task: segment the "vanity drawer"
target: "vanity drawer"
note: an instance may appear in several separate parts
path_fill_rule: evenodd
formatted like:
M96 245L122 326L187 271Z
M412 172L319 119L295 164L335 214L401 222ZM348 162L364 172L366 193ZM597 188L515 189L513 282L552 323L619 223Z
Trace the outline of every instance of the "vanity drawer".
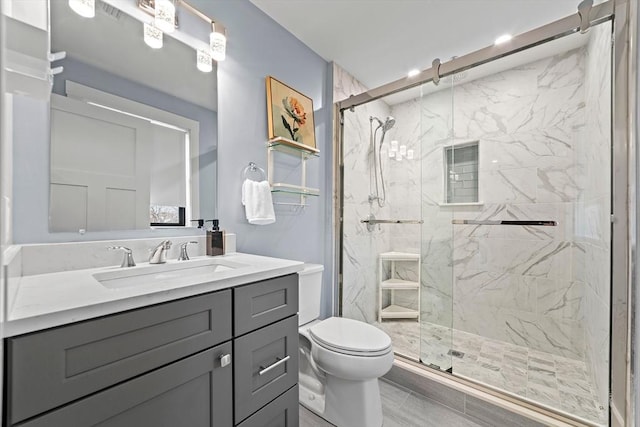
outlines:
M11 423L15 423L66 403L218 344L231 338L231 290L218 292L162 304L9 339L7 343L8 367L9 415Z
M298 316L293 316L286 319L241 337L234 340L235 418L236 423L240 422L293 386L298 383Z
M292 388L238 425L238 427L299 427L299 391L297 385Z
M220 361L222 355L231 353L231 341L215 348L202 352L88 397L25 422L20 427L82 426L123 427L229 427L233 426L231 406L232 400L232 373L231 366L222 367Z
M293 274L238 287L234 289L234 335L239 336L297 313L298 309L298 274Z

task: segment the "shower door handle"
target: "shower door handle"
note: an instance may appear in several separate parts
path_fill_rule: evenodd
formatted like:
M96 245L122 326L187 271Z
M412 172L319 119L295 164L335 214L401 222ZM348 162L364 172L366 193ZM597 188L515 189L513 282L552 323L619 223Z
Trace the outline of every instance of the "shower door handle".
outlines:
M376 224L423 224L424 220L411 220L391 219L363 219L359 222L373 225Z
M471 220L453 219L451 224L458 225L505 225L528 226L556 226L558 225L557 221L549 220Z

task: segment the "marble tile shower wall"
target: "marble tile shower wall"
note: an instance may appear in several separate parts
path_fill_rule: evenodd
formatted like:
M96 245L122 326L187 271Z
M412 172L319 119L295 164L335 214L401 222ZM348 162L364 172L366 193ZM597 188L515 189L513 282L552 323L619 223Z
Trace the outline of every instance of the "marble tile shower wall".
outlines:
M586 364L597 394L600 405L607 408L608 390L609 342L610 272L609 260L611 236L610 231L610 178L611 162L610 149L611 127L611 64L609 60L611 47L611 23L605 23L592 28L586 54L585 97L585 108L586 124L580 135L580 140L585 142L578 147L578 163L581 171L580 178L584 190L578 200L575 231L576 235L573 264L574 282L581 284L584 292L585 327Z
M356 108L354 112L346 111L344 115L344 165L343 260L343 294L342 301L344 317L374 323L377 319L377 254L389 250L389 229L381 227L370 233L360 221L372 213L381 218L389 216L390 202L381 209L376 203L369 205L368 197L374 187L372 176L373 159L370 147L369 117L374 116L383 119L390 114L389 106L382 101L375 101ZM367 90L364 86L340 67L334 64L334 100L338 101Z

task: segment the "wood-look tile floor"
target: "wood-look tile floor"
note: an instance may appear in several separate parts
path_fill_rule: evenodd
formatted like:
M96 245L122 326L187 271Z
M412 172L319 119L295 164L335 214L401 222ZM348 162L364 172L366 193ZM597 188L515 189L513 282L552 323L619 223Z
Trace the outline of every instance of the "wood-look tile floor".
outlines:
M380 385L384 419L383 427L477 427L484 426L469 419L455 411L431 400L398 386L381 380ZM300 405L300 427L330 427L333 425Z

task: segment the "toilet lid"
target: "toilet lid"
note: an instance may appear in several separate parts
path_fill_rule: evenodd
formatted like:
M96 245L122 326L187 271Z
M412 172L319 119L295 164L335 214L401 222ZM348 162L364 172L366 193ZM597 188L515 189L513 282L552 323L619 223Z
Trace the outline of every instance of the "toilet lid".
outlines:
M335 317L331 317L313 326L309 329L309 333L312 339L321 345L335 351L350 354L375 355L386 354L391 349L391 339L386 333L375 327L360 321L350 319Z

